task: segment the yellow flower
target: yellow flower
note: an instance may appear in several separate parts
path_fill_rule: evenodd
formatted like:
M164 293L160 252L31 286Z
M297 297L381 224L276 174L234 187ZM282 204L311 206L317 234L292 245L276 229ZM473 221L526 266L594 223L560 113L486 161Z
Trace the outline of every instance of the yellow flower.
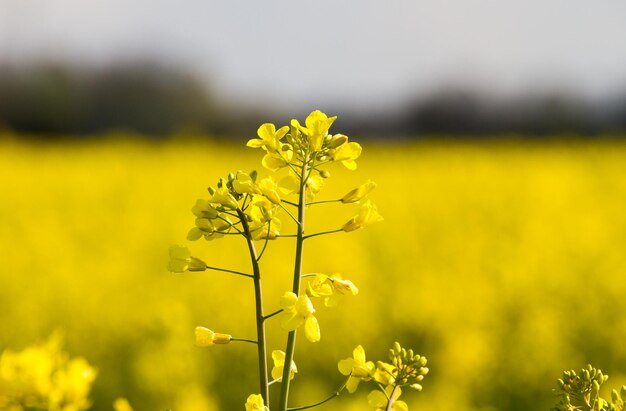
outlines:
M216 344L228 344L232 340L232 336L227 334L217 333L205 327L197 326L195 329L195 342L197 346L201 347L205 347L210 346Z
M350 232L377 222L383 221L383 217L378 213L376 206L372 204L368 199L361 207L358 214L350 219L348 222L346 222L342 228L344 232Z
M344 166L350 170L354 170L357 168L357 164L355 161L360 155L362 151L362 147L358 143L354 142L350 142L341 145L333 151L331 156L334 161L340 161Z
M204 218L213 219L218 216L218 212L213 206L209 204L209 202L203 199L197 199L196 203L192 209L192 213L199 218Z
M339 371L344 375L349 376L349 378L346 387L350 393L354 393L361 381L368 381L371 379L371 375L375 367L373 361L367 361L363 347L360 345L353 350L353 358L349 358L339 361L338 366Z
M325 183L323 178L318 174L314 174L309 176L306 182L305 192L307 201L312 201L317 193L322 189ZM281 179L279 186L281 191L287 194L298 194L300 190L300 182L298 177L292 173Z
M281 168L288 166L293 156L293 152L289 145L283 145L288 147L289 149L280 151L275 153L269 153L264 156L262 160L262 165L266 168L272 171L275 171Z
M281 314L281 324L284 329L288 331L295 330L304 323L305 329L305 335L308 340L312 342L316 342L320 340L320 331L318 321L314 315L315 309L309 297L305 294L298 296L292 292L286 292L281 298L281 306L284 310Z
M246 402L245 405L245 410L248 411L269 411L268 407L264 405L263 397L259 394L253 394L248 397Z
M376 369L373 374L373 379L384 386L392 385L395 381L395 377L398 369L391 364L380 361L378 361Z
M260 193L260 190L249 175L240 171L238 171L235 178L232 183L234 189L237 193L242 194L247 193L256 194Z
M212 203L222 204L221 205L227 208L234 209L238 209L239 205L236 199L230 193L227 187L224 184L224 186L217 188L210 201Z
M376 408L376 411L386 411L388 402L388 396L390 399L393 392L393 387L391 385L385 388L385 393L379 390L371 391L368 396L368 404L371 406ZM409 411L408 406L405 402L396 400L401 394L401 389L397 388L393 397L394 402L392 405L391 410L396 411Z
M309 282L307 292L310 296L317 297L323 297L325 300L325 306L330 307L336 307L346 293L354 295L358 294L358 289L351 281L342 279L340 275L336 274L330 277L323 274L317 274L312 281Z
M114 401L113 406L115 411L133 411L133 409L126 398L118 398Z
M277 130L274 124L270 123L264 123L258 128L257 132L258 138L250 139L247 143L247 147L262 148L269 153L274 153L280 150L282 146L281 140L289 130L289 126L284 126Z
M269 177L264 178L259 182L258 186L262 194L269 200L273 203L278 205L281 201L280 197L278 193L278 185L271 176L267 176Z
M295 119L291 120L291 125L297 128L303 134L308 137L309 145L310 152L316 152L321 150L325 138L328 134L329 129L337 117L335 116L329 118L326 114L318 110L315 110L308 115L305 121L306 128L304 127Z
M358 202L366 196L376 187L376 183L370 180L367 181L367 182L357 188L352 190L342 197L341 200L344 203L351 203Z
M282 380L282 376L284 369L285 358L286 354L280 350L274 350L272 353L272 358L274 362L274 366L271 372L271 375L273 379L278 381ZM297 368L295 362L291 361L290 378L291 381L294 377L296 372L297 372Z
M172 245L169 250L170 260L168 264L168 271L175 273L183 273L187 271L206 271L206 263L199 259L191 256L189 249L186 247L178 245Z

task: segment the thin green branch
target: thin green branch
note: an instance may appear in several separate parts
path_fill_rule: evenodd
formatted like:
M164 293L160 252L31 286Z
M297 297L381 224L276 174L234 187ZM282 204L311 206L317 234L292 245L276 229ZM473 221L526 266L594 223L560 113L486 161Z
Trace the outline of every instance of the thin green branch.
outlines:
M243 276L250 278L254 278L254 275L237 271L215 267L207 266L206 269L208 270L212 270L225 272L238 275Z
M271 220L269 220L267 230L267 235L265 238L264 244L261 251L257 257L256 259L258 263L260 261L267 247L271 232L270 233L271 227Z
M283 310L284 309L280 309L272 313L265 316L264 319L265 320L266 320L282 312Z
M287 200L282 199L281 202L288 204L295 207L298 207L298 204Z
M335 200L324 200L316 201L308 203L308 205L314 205L327 203L331 203L342 202L342 200L341 199L337 199Z
M246 342L254 344L258 344L258 341L254 340L238 338L231 338L231 341Z
M339 228L341 229L329 230L331 231L320 232L308 235L303 237L303 239L307 239L322 235L330 234L339 232L343 232L343 229Z
M349 379L349 377L337 390L328 397L325 399L317 403L305 406L292 408L288 408L288 411L294 411L308 409L316 407L321 405L339 396L341 392L345 387Z
M298 219L294 216L293 215L287 208L285 208L281 200L281 204L280 202L279 205L291 218L296 224L300 224L299 223Z
M301 277L302 278L315 276L318 274L314 273L308 273L306 274L302 274Z
M386 411L392 411L393 409L393 403L396 401L394 400L397 390L401 387L398 385L396 385L392 391L386 408Z

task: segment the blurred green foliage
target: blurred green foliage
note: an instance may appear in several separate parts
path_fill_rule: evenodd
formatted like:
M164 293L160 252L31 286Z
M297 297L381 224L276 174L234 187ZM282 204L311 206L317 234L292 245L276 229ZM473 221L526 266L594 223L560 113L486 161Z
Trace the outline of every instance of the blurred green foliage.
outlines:
M555 403L551 383L559 371L591 362L606 371L617 385L624 384L626 323L626 275L626 143L610 141L582 142L502 142L440 143L366 147L356 173L334 173L323 196L334 199L371 177L379 184L371 195L386 221L345 239L344 233L308 242L303 270L337 271L349 276L361 290L358 297L346 300L343 312L321 311L318 317L326 344L312 344L301 338L296 360L299 371L291 396L293 407L323 399L344 381L335 364L362 343L373 358L382 358L393 340L427 355L431 372L420 395L405 398L412 409L472 411L548 409ZM112 135L108 140L54 146L0 138L0 245L2 252L0 283L0 348L21 349L63 328L68 352L82 356L99 371L92 390L93 410L110 410L115 397L126 397L135 409L172 409L180 411L242 409L246 395L257 387L254 349L241 344L202 349L194 347L194 326L203 324L243 338L254 336L253 289L246 279L214 273L172 275L166 271L167 248L184 237L195 219L189 210L208 184L236 166L247 171L258 167L256 153L232 146L181 138L155 144ZM288 287L292 263L281 256L293 249L292 240L279 240L265 256L268 312L276 308L282 291ZM219 242L188 244L194 254L211 264L238 270L248 269L242 241L226 239ZM311 231L340 227L355 211L351 204L332 212L337 225L328 228L327 208L311 209ZM366 392L328 402L326 410L363 410ZM269 333L269 349L282 349L283 332Z

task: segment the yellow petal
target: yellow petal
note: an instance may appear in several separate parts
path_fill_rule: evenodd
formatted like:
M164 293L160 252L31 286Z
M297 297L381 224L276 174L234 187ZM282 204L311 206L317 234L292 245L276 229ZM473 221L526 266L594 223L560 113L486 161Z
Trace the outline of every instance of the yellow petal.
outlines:
M305 335L307 339L311 342L316 342L320 340L320 330L318 322L316 317L312 316L307 317L305 323Z

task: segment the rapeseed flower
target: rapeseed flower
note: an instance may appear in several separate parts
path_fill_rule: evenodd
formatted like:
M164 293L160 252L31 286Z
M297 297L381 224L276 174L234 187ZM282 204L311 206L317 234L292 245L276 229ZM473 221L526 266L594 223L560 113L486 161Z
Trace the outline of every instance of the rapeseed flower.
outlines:
M368 200L361 206L358 214L350 219L348 222L346 222L342 228L344 232L350 232L377 222L383 221L383 217L378 213L376 206Z
M274 350L272 353L272 358L274 363L274 367L271 371L271 375L274 380L281 381L284 368L286 353L280 350ZM295 374L297 371L296 363L292 361L290 371L290 380L294 378Z
M376 183L370 180L369 180L357 188L353 189L341 198L341 203L353 203L359 201L365 197L376 187Z
M353 351L353 357L339 361L338 366L339 371L344 375L349 376L346 387L350 393L354 393L361 381L369 381L376 365L371 361L366 361L365 351L361 345L358 345Z
M183 273L187 271L205 271L207 266L205 262L195 257L191 256L189 249L186 247L178 245L172 245L169 250L170 260L167 267L170 272L177 273Z
M307 292L311 297L320 297L324 298L325 307L334 307L338 305L344 295L349 294L355 295L358 294L358 288L349 280L344 280L338 273L332 276L328 276L324 274L317 274L312 281L309 282Z
M248 397L246 402L245 405L245 411L269 411L268 407L264 405L263 397L259 394L253 394Z
M401 390L398 386L394 394L393 390L394 388L393 386L389 386L385 388L385 393L379 390L371 391L368 395L368 404L373 407L375 407L376 411L386 411L389 399L390 398L394 401L391 408L392 411L408 411L409 409L407 404L403 401L398 401L397 399L401 394ZM393 393L393 398L390 397Z
M309 114L305 120L305 128L295 119L291 120L291 125L295 127L304 135L308 138L309 146L309 150L312 152L320 151L330 128L330 127L337 117L335 116L329 117L324 113L318 110L315 110Z
M305 294L298 296L292 292L286 292L281 298L281 306L283 310L281 314L281 324L284 329L288 331L292 331L304 324L306 338L312 342L316 342L320 340L320 331L318 321L314 315L315 309L309 297Z
M204 347L211 346L217 344L228 344L232 340L232 336L227 334L217 333L205 327L197 326L195 329L195 341L196 345L200 347Z

